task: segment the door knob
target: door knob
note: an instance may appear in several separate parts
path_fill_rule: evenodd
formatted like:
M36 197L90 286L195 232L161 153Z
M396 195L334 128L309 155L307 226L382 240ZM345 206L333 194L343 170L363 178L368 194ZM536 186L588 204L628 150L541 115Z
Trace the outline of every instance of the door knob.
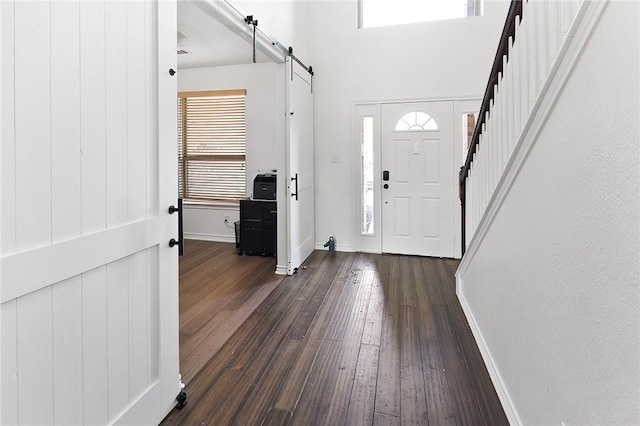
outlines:
M389 185L385 183L383 186L384 189L388 189L389 187Z
M169 247L173 247L179 244L180 242L173 238L171 238L169 242Z

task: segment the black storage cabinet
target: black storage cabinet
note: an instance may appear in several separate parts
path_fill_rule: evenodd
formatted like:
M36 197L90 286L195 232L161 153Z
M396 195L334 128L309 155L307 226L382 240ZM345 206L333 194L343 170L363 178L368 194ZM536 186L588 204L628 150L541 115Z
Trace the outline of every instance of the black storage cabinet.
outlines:
M276 201L256 200L245 199L240 201L240 235L239 254L253 255L272 256L276 254L277 240L277 206Z

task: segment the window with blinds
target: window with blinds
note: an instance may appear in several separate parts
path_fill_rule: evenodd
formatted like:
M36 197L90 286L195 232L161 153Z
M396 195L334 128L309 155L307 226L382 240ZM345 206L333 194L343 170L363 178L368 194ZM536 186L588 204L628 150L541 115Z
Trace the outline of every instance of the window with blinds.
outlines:
M178 124L179 196L186 199L229 201L235 201L245 197L246 191L245 143L246 125L246 90L226 90L228 91L178 92Z

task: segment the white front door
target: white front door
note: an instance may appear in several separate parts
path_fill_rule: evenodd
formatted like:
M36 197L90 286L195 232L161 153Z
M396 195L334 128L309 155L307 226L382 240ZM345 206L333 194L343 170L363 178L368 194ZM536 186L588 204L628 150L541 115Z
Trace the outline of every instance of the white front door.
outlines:
M168 70L176 67L176 2L104 1L34 2L0 1L0 109L1 155L0 313L1 319L0 424L157 424L171 409L179 392L177 247L169 248L168 239L177 236L177 215L168 215L167 206L176 203L177 183L176 134L176 78Z
M313 135L313 96L311 88L311 75L302 67L289 57L286 64L287 76L287 129L288 133L287 150L287 160L288 164L287 177L288 194L287 229L288 257L287 274L292 275L312 252L314 248L314 158Z
M382 116L382 244L382 252L442 257L454 257L454 233L456 188L453 155L454 150L453 133L453 101L443 102L403 103L383 105Z

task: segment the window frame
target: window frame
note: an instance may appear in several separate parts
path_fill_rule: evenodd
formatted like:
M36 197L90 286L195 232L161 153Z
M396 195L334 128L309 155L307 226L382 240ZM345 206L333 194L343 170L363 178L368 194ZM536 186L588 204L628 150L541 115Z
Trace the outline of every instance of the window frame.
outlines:
M246 109L246 103L247 89L231 89L228 90L186 91L177 93L177 99L179 111L178 118L178 129L177 139L179 176L178 189L179 197L183 198L187 203L200 204L225 204L238 205L240 200L246 197L246 148L247 144L246 133L247 116ZM243 96L242 121L243 126L242 133L242 155L236 154L205 153L189 154L188 127L187 99L201 97L218 97L222 98L230 96ZM193 196L189 193L189 161L242 162L242 193L234 197L226 197L213 195L209 197ZM240 191L240 182L236 187Z
M357 29L362 29L381 28L396 25L404 25L414 23L435 22L443 19L428 20L402 23L387 23L382 25L368 26L364 26L364 0L356 0L356 8L357 12L356 21ZM483 0L466 0L467 4L466 9L466 15L453 19L458 19L468 17L479 16L483 15ZM473 10L473 14L468 13Z

